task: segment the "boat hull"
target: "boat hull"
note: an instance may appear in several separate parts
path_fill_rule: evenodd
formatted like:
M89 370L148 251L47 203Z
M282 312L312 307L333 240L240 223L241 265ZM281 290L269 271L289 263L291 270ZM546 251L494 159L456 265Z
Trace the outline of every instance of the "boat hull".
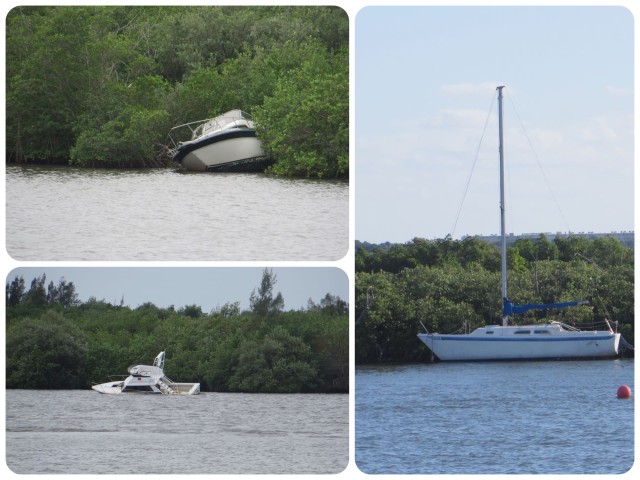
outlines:
M196 395L200 393L200 383L181 383L175 382L164 375L163 369L164 367L165 351L161 351L156 357L153 365L136 364L132 365L128 368L130 375L126 377L112 377L110 381L105 383L92 385L92 389L100 393L120 395L123 394L150 394L173 395Z
M469 335L419 334L418 338L427 346L440 361L475 361L510 360L605 358L617 357L620 338L620 333L598 332L580 332L576 334L546 338L537 338L533 336L525 338L501 337L488 338Z
M168 383L169 389L164 389L157 385L153 385L146 389L123 388L123 382L114 383L113 381L101 384L93 385L92 389L100 393L116 395L138 395L142 394L177 395L196 395L200 394L200 383Z
M105 383L92 386L92 389L100 393L107 394L122 394L122 382L115 384L111 382Z
M255 136L255 130L251 128L244 128L225 131L216 134L182 143L174 155L174 160L182 165L187 170L200 172L211 171L262 171L268 164L259 139Z

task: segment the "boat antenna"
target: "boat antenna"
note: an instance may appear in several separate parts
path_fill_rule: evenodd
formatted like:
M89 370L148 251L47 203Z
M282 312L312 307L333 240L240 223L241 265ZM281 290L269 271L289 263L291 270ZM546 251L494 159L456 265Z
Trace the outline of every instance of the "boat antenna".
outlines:
M500 200L501 222L501 291L503 302L507 299L507 271L506 248L505 215L504 174L504 153L503 130L503 90L504 86L498 86L498 103L499 125L499 147L500 169ZM503 326L507 326L508 315L503 315Z

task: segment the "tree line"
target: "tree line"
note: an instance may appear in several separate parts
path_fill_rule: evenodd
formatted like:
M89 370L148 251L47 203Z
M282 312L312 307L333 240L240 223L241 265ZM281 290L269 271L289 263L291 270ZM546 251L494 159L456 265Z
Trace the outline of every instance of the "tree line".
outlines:
M347 393L349 386L349 365L348 303L329 293L317 303L310 299L305 309L284 311L284 298L273 290L278 278L270 270L265 268L261 285L251 293L249 310L241 311L239 302L229 302L206 314L198 305L161 308L149 302L134 308L108 303L93 297L84 302L79 301L73 283L63 279L47 284L45 274L32 280L29 289L21 276L6 284L6 388L45 389L87 389L93 384L108 381L110 375L126 374L128 366L135 363L149 364L160 351L166 351L167 359L165 371L168 377L185 382L200 382L202 391L284 393Z
M448 238L433 240L417 238L404 244L371 245L358 242L356 249L355 300L356 332L355 359L359 363L426 361L425 348L416 336L426 328L429 332L449 333L469 331L482 325L501 324L500 253L497 247L474 237L457 240ZM542 234L536 239L519 239L510 246L507 253L509 298L516 304L561 302L588 299L588 305L562 310L532 311L512 319L513 324L556 320L584 328L606 319L614 323L627 341L634 344L634 251L611 237L592 240L577 236L550 240Z
M211 117L237 107L250 113L258 125L258 135L267 153L277 162L269 170L278 175L329 178L348 178L349 87L348 60L349 23L347 13L337 7L235 6L21 6L10 10L6 20L6 162L63 164L83 167L134 168L166 166L166 137L171 127Z

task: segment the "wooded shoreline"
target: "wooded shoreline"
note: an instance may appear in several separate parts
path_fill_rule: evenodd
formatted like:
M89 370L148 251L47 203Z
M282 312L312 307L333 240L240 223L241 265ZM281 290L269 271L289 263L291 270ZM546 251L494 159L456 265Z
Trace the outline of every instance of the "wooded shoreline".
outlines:
M252 292L250 310L240 311L239 302L229 302L207 313L197 305L161 308L149 303L132 308L92 298L85 302L78 301L74 283L60 278L57 284L43 276L32 279L29 289L23 277L18 277L6 287L6 389L88 389L92 384L108 381L110 375L126 374L128 366L136 362L149 364L160 351L166 351L165 374L184 382L199 382L203 392L286 393L347 393L349 389L349 336L348 303L328 293L318 304L310 299L306 309L283 311L284 300L281 294L274 292L275 276L266 269L261 285Z
M502 300L500 290L500 252L498 247L472 236L458 241L449 238L430 240L416 238L404 244L358 247L355 259L355 330L355 358L357 364L408 363L429 361L428 350L415 336L426 328L431 332L448 333L468 331L483 325L501 324ZM508 271L510 299L519 304L545 304L576 300L589 300L588 305L557 311L531 311L514 319L518 323L537 323L546 320L555 320L585 328L606 318L615 325L629 343L634 344L634 250L624 246L613 237L604 237L593 240L578 236L558 237L552 242L543 234L535 240L521 238L508 248Z
M349 23L347 14L340 7L212 6L19 6L7 14L6 76L7 82L7 122L6 160L7 164L49 164L99 168L154 168L170 166L166 154L166 137L172 127L239 108L253 115L265 152L277 162L267 172L279 176L315 178L349 178Z

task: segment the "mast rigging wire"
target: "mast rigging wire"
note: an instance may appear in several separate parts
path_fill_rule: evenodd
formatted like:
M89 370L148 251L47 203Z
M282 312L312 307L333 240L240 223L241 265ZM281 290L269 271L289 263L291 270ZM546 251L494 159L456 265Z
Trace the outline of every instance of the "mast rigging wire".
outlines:
M477 147L471 170L468 177L461 201L458 208L453 227L451 231L451 237L453 238L462 209L467 195L471 180L473 176L479 155L480 150L487 128L496 98L496 94L494 94L490 105L482 132L480 140Z
M544 180L546 186L568 232L571 233L571 229L561 208L556 196L555 196L539 158L522 120L521 119L511 95L508 95L509 100L523 133L532 152L534 158Z
M546 186L568 232L572 231L566 218L554 193L535 149L522 120L516 108L511 95L507 95L508 98L524 135L531 150L534 158L544 180ZM478 144L472 165L465 187L462 198L457 211L450 237L453 237L468 193L469 188L477 163L481 146L484 139L495 101L497 95L495 93L488 111L480 140Z

